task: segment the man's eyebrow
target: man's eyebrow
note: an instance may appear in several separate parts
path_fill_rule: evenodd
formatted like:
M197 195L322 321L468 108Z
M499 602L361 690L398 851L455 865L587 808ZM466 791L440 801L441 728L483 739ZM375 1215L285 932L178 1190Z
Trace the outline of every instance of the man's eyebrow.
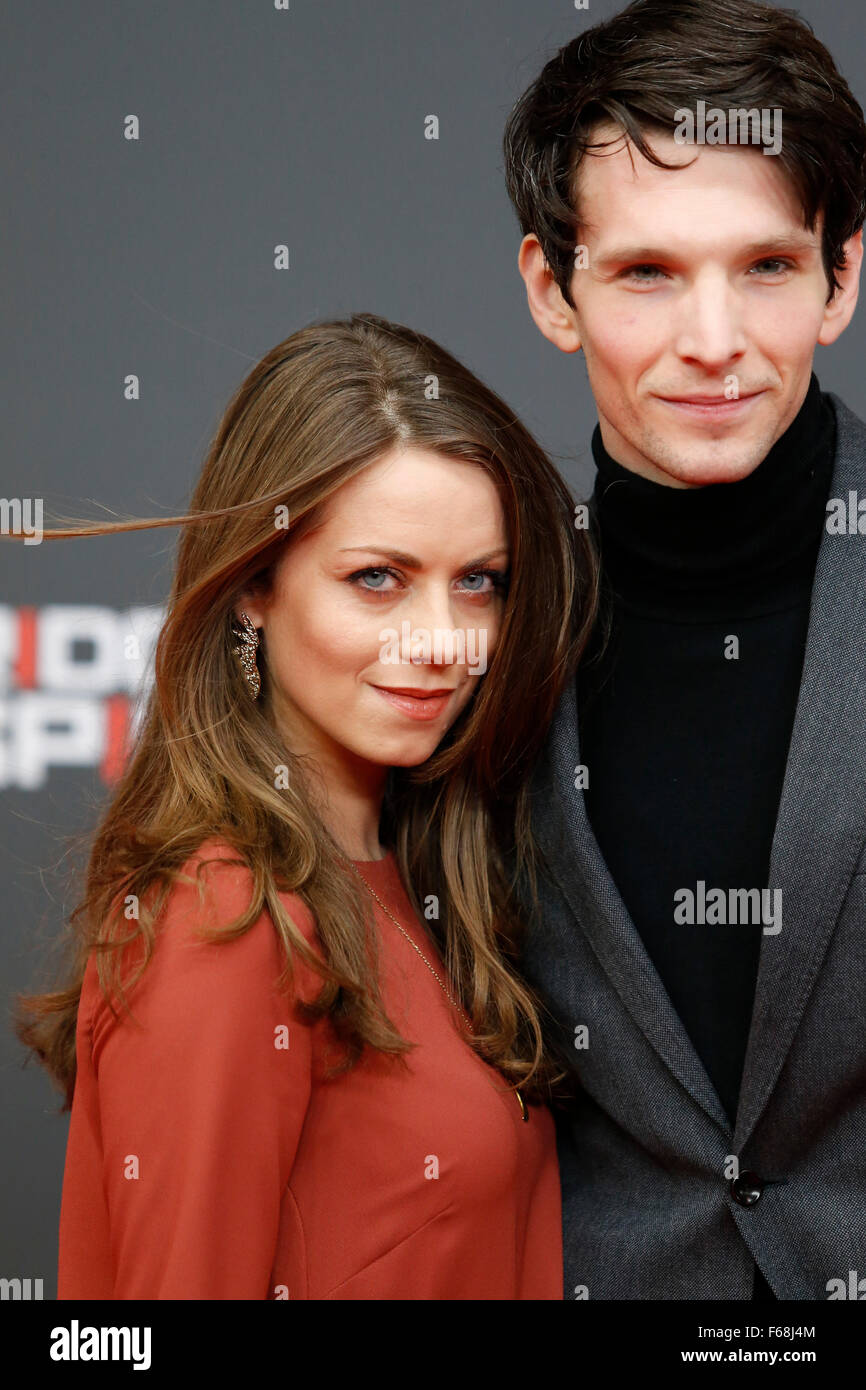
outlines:
M339 553L354 552L372 554L385 557L395 563L404 565L408 568L421 568L423 563L419 558L403 552L394 551L374 543L360 546L340 548ZM469 569L479 567L500 556L507 555L507 547L502 546L472 560L464 568Z
M817 241L805 234L780 234L752 242L739 249L739 253L746 258L753 258L773 252L803 253L818 250ZM604 255L591 258L596 266L606 266L621 263L653 263L657 261L665 261L671 258L671 247L655 247L644 244L615 246L606 251Z

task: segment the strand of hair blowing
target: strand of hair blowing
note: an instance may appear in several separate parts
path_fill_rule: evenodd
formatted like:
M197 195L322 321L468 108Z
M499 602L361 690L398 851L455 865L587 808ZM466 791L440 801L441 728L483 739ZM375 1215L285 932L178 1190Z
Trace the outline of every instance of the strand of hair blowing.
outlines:
M265 583L281 548L315 522L323 503L346 481L394 447L417 447L476 462L494 477L504 509L511 553L511 576L496 652L475 694L435 753L422 767L389 771L382 825L416 909L431 892L440 898L440 919L431 923L458 997L472 1019L471 1045L532 1099L554 1099L567 1074L545 1028L543 1005L515 969L524 922L512 889L524 871L534 889L535 859L527 807L528 778L556 703L586 643L597 605L599 568L588 535L573 528L573 499L542 450L498 396L431 339L368 313L306 326L269 352L240 385L221 422L186 514L172 517L72 523L44 530L46 540L180 526L176 569L155 656L153 685L132 754L91 837L83 890L63 940L70 958L58 988L17 998L16 1032L63 1091L69 1109L74 1091L76 1025L83 975L92 951L104 997L130 1011L129 993L152 957L163 907L190 856L215 837L249 870L250 906L234 923L203 935L220 942L238 937L267 909L286 954L281 982L290 987L298 955L322 977L319 995L295 1004L301 1018L328 1017L343 1054L334 1072L353 1066L367 1045L399 1058L412 1047L388 1019L379 993L375 931L369 901L321 816L316 770L285 746L274 723L266 643L259 648L262 696L251 702L233 650L232 617L237 598L250 584ZM296 893L314 914L321 954L311 951L279 895ZM275 507L288 508L289 532L275 532ZM287 787L274 785L276 769L288 768ZM139 913L128 921L123 908L132 895ZM438 380L438 399L423 390L432 375ZM128 947L135 969L124 977Z

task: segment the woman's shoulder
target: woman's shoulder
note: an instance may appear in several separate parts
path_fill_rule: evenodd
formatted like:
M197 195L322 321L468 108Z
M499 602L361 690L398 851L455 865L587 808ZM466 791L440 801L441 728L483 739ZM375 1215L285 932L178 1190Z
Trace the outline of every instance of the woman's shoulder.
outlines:
M181 1008L196 1010L206 1001L208 1010L239 1011L259 1008L286 965L286 950L265 902L251 922L240 927L253 902L254 876L250 866L225 839L212 835L190 854L171 883L154 924L151 957L127 995L134 1013L165 1014ZM90 954L82 992L83 1017L96 1029L115 1020L97 980L94 955ZM298 894L280 893L281 902L295 926L314 951L317 945L314 916ZM122 952L124 981L144 960L144 943L140 933ZM312 981L314 972L299 959L296 969L296 989Z
M181 867L178 879L171 887L166 904L166 919L175 922L179 919L179 908L187 909L187 896L194 916L207 915L210 926L225 925L248 910L254 890L254 875L251 866L225 838L213 834L202 842ZM316 928L314 915L298 893L280 892L278 895L299 931L310 941L314 941ZM259 920L267 914L264 906Z

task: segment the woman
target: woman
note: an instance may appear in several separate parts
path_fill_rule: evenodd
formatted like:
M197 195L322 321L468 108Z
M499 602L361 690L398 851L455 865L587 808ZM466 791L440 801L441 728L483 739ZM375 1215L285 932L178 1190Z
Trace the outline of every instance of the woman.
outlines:
M494 394L432 340L371 315L306 326L268 353L243 382L224 416L186 517L48 530L55 537L182 523L176 573L156 653L154 686L133 754L92 843L85 897L74 914L76 962L65 989L23 1000L18 1032L64 1088L71 1113L60 1222L59 1298L561 1299L560 1190L551 1110L564 1074L542 1041L541 1004L517 973L520 929L507 866L532 866L525 789L534 754L593 618L596 570L583 532L572 530L570 495L539 447Z

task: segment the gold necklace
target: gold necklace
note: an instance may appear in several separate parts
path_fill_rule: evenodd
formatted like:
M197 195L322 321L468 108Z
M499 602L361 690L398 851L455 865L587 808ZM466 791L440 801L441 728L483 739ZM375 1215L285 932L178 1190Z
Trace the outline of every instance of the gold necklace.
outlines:
M445 993L452 1005L462 1013L471 1033L472 1029L471 1022L466 1012L454 998L439 975L413 939L364 877L353 861L349 863L377 903L393 922L404 937L418 954ZM528 1111L519 1088L515 1094L521 1109L523 1121L528 1122L529 1117Z

